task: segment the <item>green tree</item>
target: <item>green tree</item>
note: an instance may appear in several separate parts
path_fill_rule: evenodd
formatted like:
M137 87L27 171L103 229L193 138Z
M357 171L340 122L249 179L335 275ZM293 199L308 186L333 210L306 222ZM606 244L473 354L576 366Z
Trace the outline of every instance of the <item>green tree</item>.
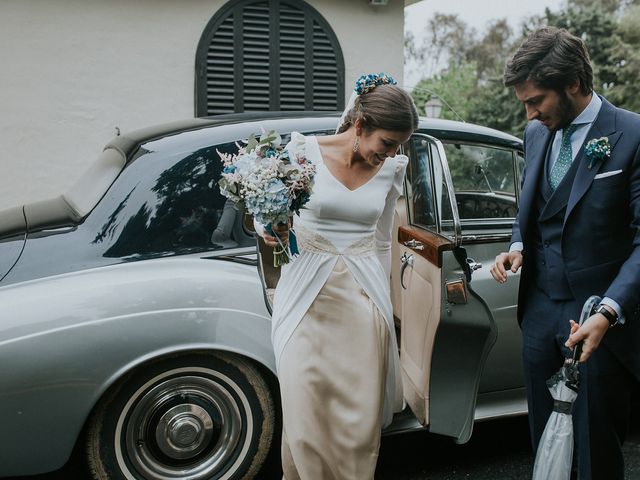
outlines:
M515 96L512 88L505 87L503 83L502 72L495 72L494 76L488 79L483 85L478 88L474 98L474 107L470 112L468 121L513 134L514 136L521 137L527 122L526 114L522 105Z
M413 44L414 50L408 53L408 57L419 63L428 64L429 68L423 69L426 77L417 84L412 94L419 108L423 112L424 102L435 95L445 102L442 117L469 121L488 126L520 136L527 122L523 108L517 100L511 88L504 87L502 79L504 64L530 32L542 25L559 26L584 39L589 50L594 71L594 89L620 107L640 112L640 97L637 93L636 83L640 75L640 0L569 0L560 11L546 10L544 15L526 18L519 33L514 35L505 20L495 20L480 37L455 15L436 15L427 26L426 42L422 45Z
M475 31L469 27L465 22L459 19L457 15L448 15L436 13L425 26L422 43L418 43L414 35L410 33L405 40L405 55L408 62L416 64L419 72L426 78L439 74L443 69L463 63L468 58L468 52L475 44Z
M458 65L451 67L432 77L424 79L417 84L412 92L413 98L421 114L425 114L424 106L426 101L434 97L440 99L443 103L441 118L457 120L468 120L474 103L473 98L477 83L476 73L477 69L476 64L472 62L462 62Z
M476 62L477 68L477 79L481 83L495 76L496 72L501 72L504 65L504 61L512 48L512 31L505 19L490 21L487 31L482 38L473 45L469 47L466 60Z
M640 97L637 92L637 82L640 77L640 5L632 5L624 10L624 14L620 18L618 22L614 42L609 51L611 60L608 69L615 72L615 81L606 88L603 92L607 98L615 104L632 111L640 112Z

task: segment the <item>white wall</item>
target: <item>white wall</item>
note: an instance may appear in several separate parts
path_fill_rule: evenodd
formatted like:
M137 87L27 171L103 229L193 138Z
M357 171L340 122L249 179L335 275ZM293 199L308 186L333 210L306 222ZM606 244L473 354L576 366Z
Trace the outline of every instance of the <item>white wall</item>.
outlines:
M340 43L345 61L345 103L351 94L355 80L363 73L377 73L382 71L391 75L402 85L403 79L404 51L404 2L400 0L389 0L388 6L369 6L367 0L325 0L321 1L309 0L308 2L318 10L332 27Z
M0 146L0 209L53 196L67 189L114 135L116 126L123 131L194 116L194 68L196 48L205 25L225 1L221 0L141 0L135 2L124 0L1 0L0 5ZM390 0L387 7L371 7L366 0L309 0L333 28L343 49L346 71L346 99L350 94L353 82L360 73L384 71L395 75L402 83L403 51L403 0Z

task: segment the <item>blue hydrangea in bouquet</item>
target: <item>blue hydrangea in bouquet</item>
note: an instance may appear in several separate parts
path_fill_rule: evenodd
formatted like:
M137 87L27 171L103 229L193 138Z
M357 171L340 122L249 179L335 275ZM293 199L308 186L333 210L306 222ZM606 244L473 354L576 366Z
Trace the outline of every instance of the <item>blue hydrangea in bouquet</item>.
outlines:
M289 229L289 240L287 246L283 244L273 230L271 225L288 224L293 213L299 214L299 210L309 201L311 195L316 168L302 153L292 155L281 146L282 138L274 131L269 131L258 137L251 135L244 146L238 145L238 154L229 154L218 151L224 167L219 183L221 194L233 201L237 209L243 209L254 217L257 222L265 226L266 231L278 239L281 247L274 249L274 266L278 267L289 262L291 258L299 253L293 229Z

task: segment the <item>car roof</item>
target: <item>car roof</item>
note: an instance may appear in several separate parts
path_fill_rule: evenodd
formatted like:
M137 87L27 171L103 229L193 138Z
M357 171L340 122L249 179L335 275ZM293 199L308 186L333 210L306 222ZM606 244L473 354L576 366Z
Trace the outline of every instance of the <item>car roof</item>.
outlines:
M196 118L158 125L130 132L114 138L105 148L113 148L119 150L125 158L131 158L141 144L171 135L175 135L185 132L207 129L211 127L240 125L257 123L280 131L304 131L304 124L313 129L333 129L336 125L342 112L322 111L299 111L297 112L260 112L225 114L212 117ZM443 141L452 140L498 144L502 144L506 147L521 148L522 141L515 136L494 129L470 123L458 121L420 117L419 122L418 132L431 135Z
M211 129L216 129L216 141L234 141L245 138L252 133L271 130L285 132L298 131L302 132L331 131L336 127L341 112L324 111L320 112L300 111L296 112L260 112L227 114L203 118L195 118L153 126L125 133L114 138L105 146L103 155L76 185L67 192L52 199L32 203L23 206L29 231L75 224L81 221L96 204L123 167L129 162L135 159L142 146L158 140L169 150L183 147L185 143L211 145ZM421 117L417 132L433 136L442 141L459 141L490 144L511 148L522 149L522 141L509 134L490 128L464 122ZM0 218L7 227L0 229L0 236L17 232L16 211L11 209L0 213ZM93 179L101 188L87 188L88 179Z

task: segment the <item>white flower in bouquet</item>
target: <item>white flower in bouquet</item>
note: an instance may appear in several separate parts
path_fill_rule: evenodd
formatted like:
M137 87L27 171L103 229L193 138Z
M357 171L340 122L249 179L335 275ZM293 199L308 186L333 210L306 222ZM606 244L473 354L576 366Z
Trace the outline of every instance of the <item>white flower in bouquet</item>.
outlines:
M291 215L298 212L307 203L311 194L315 172L315 166L307 160L305 156L299 153L292 157L287 150L281 147L281 138L274 130L262 135L258 141L252 134L247 141L247 146L239 146L238 154L226 154L218 151L224 166L219 184L221 193L234 202L237 208L244 208L273 235L272 225L287 224ZM288 247L281 246L280 250L274 250L274 267L288 263L290 256L298 254L294 231L290 231Z

